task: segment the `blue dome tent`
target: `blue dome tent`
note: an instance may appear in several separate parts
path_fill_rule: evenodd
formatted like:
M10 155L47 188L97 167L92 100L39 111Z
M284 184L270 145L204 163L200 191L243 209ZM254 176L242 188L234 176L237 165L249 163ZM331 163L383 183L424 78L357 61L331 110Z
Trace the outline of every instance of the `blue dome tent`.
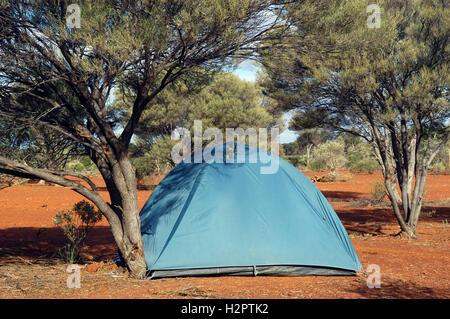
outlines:
M140 213L147 268L152 278L179 276L208 275L287 275L291 276L312 275L351 275L358 271L362 271L360 262L345 229L330 204L314 184L297 169L282 159L261 149L234 143L230 143L203 150L209 154L223 156L223 163L209 163L203 159L201 163L182 162L171 171L155 189ZM261 174L262 167L269 165L260 160L260 155L271 156L279 161L278 171L273 174ZM229 163L225 149L231 145L245 150L245 164L237 160L238 152L234 152L234 163ZM256 155L257 162L248 161L251 155Z

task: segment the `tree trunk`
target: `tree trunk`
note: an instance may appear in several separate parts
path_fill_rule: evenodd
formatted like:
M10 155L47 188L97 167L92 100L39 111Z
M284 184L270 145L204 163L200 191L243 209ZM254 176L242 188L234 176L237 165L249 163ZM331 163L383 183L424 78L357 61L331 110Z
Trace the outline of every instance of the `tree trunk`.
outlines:
M416 239L417 237L415 233L416 231L416 227L411 226L407 226L407 228L403 230L402 228L401 232L396 236L402 237L400 238L412 239Z
M410 234L410 232L409 228L404 219L401 213L400 207L398 202L395 196L394 188L397 186L391 182L391 176L388 175L384 177L385 179L385 185L387 193L392 205L394 212L394 214L396 218L403 234L403 232Z
M309 167L311 152L311 150L314 145L312 144L308 144L306 148L307 151L306 166Z
M129 270L132 277L137 278L144 278L146 273L146 266L143 241L142 239L137 197L137 186L135 172L130 160L127 155L123 155L121 159L113 164L111 168L108 163L96 160L99 169L105 181L111 200L111 207L119 218L110 222L113 235L118 247L120 254Z
M140 224L138 212L134 213L130 212L123 215L128 217L122 219L121 227L123 231L122 241L117 244L122 257L123 258L132 277L140 279L144 279L147 269L145 260L144 247L140 230Z
M38 178L72 189L93 202L102 213L110 224L112 233L121 254L129 270L132 277L139 278L144 278L146 271L146 267L143 243L140 228L140 223L137 200L137 191L135 175L133 167L130 161L126 155L122 155L120 160L116 160L112 155L107 162L104 158L99 160L96 156L90 156L99 169L106 183L111 199L111 203L107 203L98 193L94 184L87 178L74 174L44 169L34 168L23 163L16 162L0 156L0 172L19 177L28 178ZM93 189L91 190L80 183L63 177L65 175L80 178L87 182Z
M448 161L448 166L450 169L450 140L447 144Z
M404 211L404 217L401 213L400 206L397 201L393 199L395 196L393 190L396 186L392 182L388 182L389 178L385 176L385 183L387 191L393 207L395 216L400 226L401 230L400 236L407 238L416 238L416 231L422 208L423 198L425 187L427 172L425 168L421 168L423 169L415 173L415 181L414 190L412 193L410 188L403 189L402 194L402 198L407 200L407 204L403 201L401 205Z

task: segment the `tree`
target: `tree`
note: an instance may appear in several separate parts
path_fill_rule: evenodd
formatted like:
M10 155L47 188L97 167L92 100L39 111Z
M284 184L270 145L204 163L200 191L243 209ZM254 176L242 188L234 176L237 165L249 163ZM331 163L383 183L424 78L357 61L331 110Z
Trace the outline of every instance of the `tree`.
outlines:
M267 128L278 124L280 120L279 114L272 114L273 107L262 99L259 87L253 83L242 80L236 75L226 72L218 72L209 77L210 83L200 88L192 87L192 83L180 81L170 86L156 98L152 107L144 112L135 135L136 152L132 156L136 157L135 161L141 169L137 169L141 175L165 171L174 166L171 157L171 149L177 142L171 140L171 133L178 127L183 127L191 130L191 135L193 135L194 120L201 119L203 132L208 128L214 127L219 129L225 138L227 128ZM122 90L117 90L115 102L113 106L119 114L122 123L126 123L129 119L133 92Z
M201 68L198 67L176 81L167 85L166 89L159 93L151 102L151 106L143 111L139 122L135 130L134 135L140 145L140 149L148 151L155 139L165 136L170 135L177 126L183 126L187 121L193 102L201 90L212 83L216 70ZM125 82L118 84L117 88L114 92L114 100L111 106L111 110L115 117L117 122L124 126L128 123L133 112L133 104L138 93ZM160 75L161 78L166 74L164 73Z
M382 11L380 28L367 28L367 1L345 1L307 1L290 5L286 10L285 20L291 22L291 33L284 43L285 50L265 49L263 62L268 70L266 81L266 93L279 99L286 109L298 109L304 111L307 117L314 120L316 126L329 127L361 137L370 143L382 169L386 189L392 204L395 216L404 236L414 238L422 206L428 168L439 151L449 139L448 119L450 114L448 85L449 81L449 7L442 1L377 1ZM430 143L433 136L440 136L440 141L436 144Z
M218 73L211 84L200 91L198 95L194 95L190 101L192 106L189 112L187 125L191 127L195 119L202 119L204 127L215 127L221 130L225 134L225 128L236 128L240 127L246 129L250 127L261 128L271 127L278 124L279 120L279 114L274 114L271 104L264 103L261 95L258 86L252 83L242 80L236 75L229 73Z
M344 167L347 162L347 160L344 148L344 143L341 138L336 140L325 143L319 144L313 151L313 156L315 160L321 161L326 164L326 168L330 169L331 171L335 171L336 169Z
M253 54L257 44L275 24L267 24L266 17L271 8L271 1L195 0L180 1L174 0L120 1L84 1L68 8L68 1L45 0L39 1L1 1L0 14L0 126L21 125L40 132L50 130L85 151L98 168L106 184L111 199L108 203L100 196L92 182L85 178L89 186L67 177L74 174L30 164L18 151L0 155L0 172L43 179L73 189L94 203L109 222L114 239L132 276L142 278L146 271L138 210L135 173L129 157L129 146L144 111L151 106L156 96L171 84L195 71L200 66L207 69L219 69L231 61L231 57L243 57ZM131 87L136 94L132 103L131 117L121 131L117 131L117 121L109 106L111 92L122 85Z
M306 166L309 166L310 161L312 154L313 148L318 146L319 144L324 143L333 138L333 131L326 127L316 126L316 122L314 118L311 118L309 113L297 112L293 117L290 124L290 129L298 132L298 137L296 143L298 144L301 151L306 151Z
M244 129L251 127L258 127L267 128L278 124L280 116L279 112L274 112L273 105L264 101L258 86L246 81L231 73L225 72L217 72L209 77L209 83L203 81L200 88L184 81L180 81L170 86L155 99L155 103L148 110L144 111L135 135L139 142L150 145L158 138L171 135L176 127L192 128L195 120L202 120L203 128L215 127L221 130L224 135L226 128L235 128L240 127ZM118 90L116 94L116 101L113 106L120 115L121 122L126 123L131 115L132 103L134 96L134 92L123 93L126 90Z

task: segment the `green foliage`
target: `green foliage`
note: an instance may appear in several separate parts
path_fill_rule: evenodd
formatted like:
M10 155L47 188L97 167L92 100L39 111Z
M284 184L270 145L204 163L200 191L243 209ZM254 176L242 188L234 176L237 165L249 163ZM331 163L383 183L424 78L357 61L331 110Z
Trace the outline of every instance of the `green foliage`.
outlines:
M264 106L259 87L253 83L242 80L234 74L225 72L219 72L213 77L208 78L208 74L199 71L202 80L198 83L179 81L170 86L156 98L156 103L143 113L142 119L136 132L136 148L132 153L138 179L150 174L163 172L173 167L170 154L172 147L178 142L171 140L170 135L177 126L184 127L191 130L192 137L194 120L202 120L203 133L208 127L215 127L221 130L224 140L226 136L226 128L266 128L278 123L279 119L278 115L272 113L272 106L266 102ZM122 90L118 90L113 108L121 114L121 122L126 123L131 113L132 93ZM206 80L210 80L209 84L205 86Z
M20 123L13 123L0 116L0 156L7 156L12 159L21 159L26 158L29 166L35 167L48 168L54 170L62 170L73 157L73 155L80 152L80 147L61 134L48 129L35 127L31 125L24 125ZM38 111L42 110L43 106L42 101L36 100L25 100L26 107Z
M347 167L352 172L366 172L372 174L376 170L380 168L379 164L373 155L373 151L369 145L359 140L344 139L344 143L346 144L346 152L348 160Z
M285 156L290 156L300 154L300 151L298 143L295 140L294 142L283 144L281 145L283 149Z
M436 174L441 174L450 172L450 169L449 164L441 161L435 161L430 167L430 169L431 173Z
M155 102L150 109L144 111L136 136L144 143L151 144L153 139L168 135L178 126L192 128L195 120L202 120L203 129L210 127L216 127L222 130L225 137L225 128L267 127L278 122L279 118L272 114L272 105L262 106L262 100L259 88L255 84L242 80L234 74L225 72L219 72L213 77L208 78L211 82L205 86L205 80L195 84L179 81L170 86L158 95ZM126 92L125 88L116 92L116 100L112 107L120 113L122 122L126 123L131 115L132 103L134 96L132 92ZM200 72L200 77L207 78L206 72Z
M203 123L203 128L212 127L216 127L220 129L225 133L225 128L235 128L240 127L244 129L251 127L259 128L273 125L278 120L270 114L271 109L269 105L262 106L262 101L259 89L255 84L242 80L236 75L229 73L220 73L215 76L213 83L201 90L199 94L191 97L192 106L190 110L188 124L192 124L194 120L201 119Z
M73 170L77 171L81 171L85 170L85 166L81 163L75 163L72 167Z
M62 229L67 241L65 245L58 251L63 260L71 265L82 261L80 254L85 244L86 239L90 229L93 226L102 219L102 214L94 209L94 207L86 201L83 201L76 203L71 211L59 211L53 219L53 223Z
M166 136L158 139L151 145L150 151L146 152L144 156L137 157L132 159L133 164L136 169L136 176L138 180L142 180L146 176L148 176L154 173L162 173L166 172L174 167L174 164L171 159L171 151L176 141L171 140L170 136Z
M91 168L94 164L90 158L88 157L90 156L84 156L80 158L80 163L87 169Z
M308 152L306 148L301 147L298 140L288 144L283 144L286 153L289 154L284 158L296 167L307 167L314 171L319 171L327 169L335 170L334 169L346 167L352 172L366 172L371 174L375 171L380 168L378 163L373 154L373 150L368 143L348 135L342 135L333 141L322 142L317 144L310 144L311 148L309 162L308 166ZM319 141L322 137L310 137ZM292 155L293 153L302 155Z
M289 163L296 167L306 167L307 163L307 160L306 155L300 155L298 156L290 156L285 158Z
M351 172L363 172L371 174L375 171L379 169L379 164L376 160L372 159L367 159L357 160L349 159L348 166L347 166Z
M331 142L324 143L317 146L313 151L314 164L310 163L310 167L312 165L316 168L325 165L325 168L333 170L344 167L347 162L347 158L345 156L344 144L342 140L338 139ZM310 169L317 170L312 168Z
M297 131L298 137L296 141L284 145L285 149L289 154L285 154L288 155L301 154L307 152L308 148L310 148L326 142L329 140L333 139L333 134L330 130L318 128L309 128L301 127L297 120L297 114L291 121L289 127L292 130Z
M450 141L449 141L446 146L441 149L440 150L437 154L432 163L430 166L430 171L435 174L437 174L450 173ZM436 137L435 139L431 139L431 143L435 144L440 141Z
M150 158L146 156L140 156L142 157L137 157L132 159L132 162L136 170L136 177L138 181L142 180L145 176L147 176L151 175L154 171L154 166L150 164Z
M68 164L67 166L69 170L72 170L76 172L83 172L89 169L90 168L92 168L92 166L90 167L86 167L81 161L77 159Z
M386 196L386 188L384 183L380 181L373 183L373 186L369 193L371 194L376 203L381 203Z
M85 172L90 171L90 172L94 171L96 167L95 166L91 159L87 156L81 156L83 157L76 156L71 162L67 164L67 168L76 172Z
M307 167L313 171L319 171L323 170L327 168L327 164L325 160L321 159L312 159Z

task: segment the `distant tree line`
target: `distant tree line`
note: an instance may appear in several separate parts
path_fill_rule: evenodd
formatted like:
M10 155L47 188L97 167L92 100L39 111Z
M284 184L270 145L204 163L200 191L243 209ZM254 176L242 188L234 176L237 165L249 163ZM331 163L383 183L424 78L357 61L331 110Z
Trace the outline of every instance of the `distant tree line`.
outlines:
M304 168L314 171L342 169L347 169L351 172L359 172L372 173L381 169L372 148L369 143L360 138L347 134L341 134L336 138L329 132L324 134L316 130L315 139L313 140L305 138L305 132L300 133L300 136L294 141L283 145L283 155L291 164L301 169ZM429 171L434 174L450 174L450 160L449 155L450 147L445 147L440 149L434 160L430 166ZM432 143L437 144L440 139L435 139ZM307 131L306 135L311 134Z

